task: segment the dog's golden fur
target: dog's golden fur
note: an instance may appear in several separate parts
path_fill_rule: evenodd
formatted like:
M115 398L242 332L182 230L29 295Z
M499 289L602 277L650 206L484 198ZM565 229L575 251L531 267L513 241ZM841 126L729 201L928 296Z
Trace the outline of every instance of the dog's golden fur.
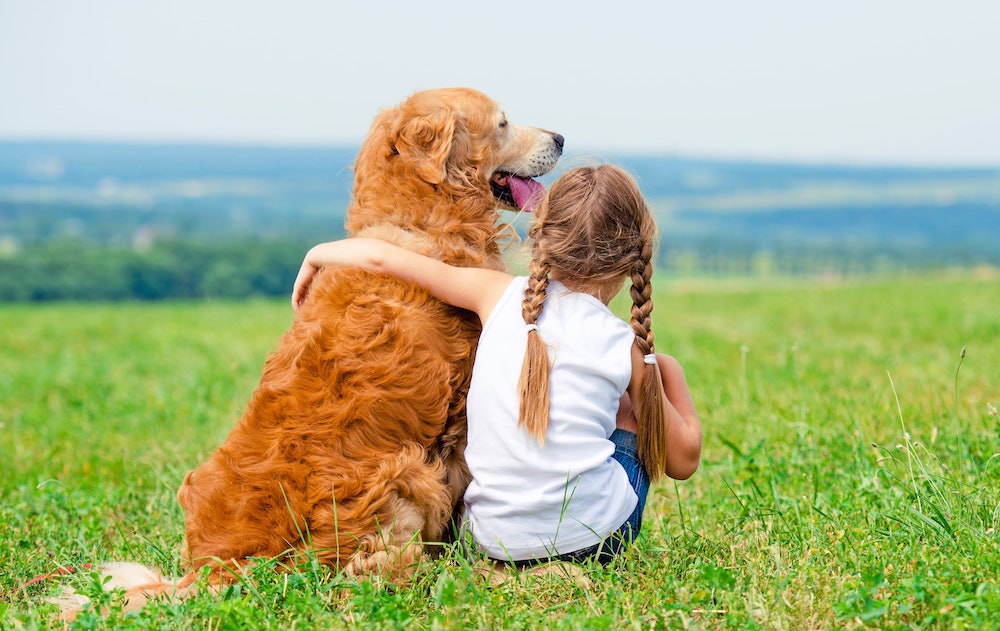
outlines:
M266 362L260 384L231 434L209 459L185 477L177 496L186 514L186 556L195 570L211 564L218 579L251 557L271 557L310 548L321 562L355 575L376 573L392 580L404 580L424 553L422 543L441 540L470 477L463 459L466 429L464 407L479 325L474 315L441 303L422 290L386 276L346 267L321 270L293 324ZM490 189L496 173L535 176L552 169L562 150L562 138L548 131L510 124L494 101L468 88L420 92L377 116L355 164L355 187L346 225L351 236L378 237L457 265L502 268L495 221L498 202ZM144 596L179 586L164 580L162 589L148 583L137 590ZM193 572L179 584L191 584Z

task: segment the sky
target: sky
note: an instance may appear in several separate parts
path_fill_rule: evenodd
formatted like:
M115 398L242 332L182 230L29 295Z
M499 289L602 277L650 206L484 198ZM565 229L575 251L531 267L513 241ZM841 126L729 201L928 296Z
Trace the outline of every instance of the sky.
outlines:
M831 3L796 0L668 0L480 1L276 0L0 0L0 138L323 145L360 143L376 113L420 89L460 85L477 88L499 101L512 121L558 131L565 136L568 154L631 152L698 157L871 164L1000 165L1000 3L993 0L840 0Z

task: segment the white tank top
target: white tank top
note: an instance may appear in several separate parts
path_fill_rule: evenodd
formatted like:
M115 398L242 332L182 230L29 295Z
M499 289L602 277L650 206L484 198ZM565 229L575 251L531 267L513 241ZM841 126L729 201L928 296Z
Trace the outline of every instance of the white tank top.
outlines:
M623 468L612 457L615 448L609 438L614 429L619 400L630 380L633 331L601 302L588 294L572 292L556 281L550 281L538 328L550 354L550 422L543 447L518 424L518 384L527 338L520 308L528 278L519 276L512 281L484 325L480 339L467 403L469 440L465 454L473 479L465 495L466 522L475 541L491 557L502 560L525 560L568 553L597 544L620 527L634 510L638 500Z

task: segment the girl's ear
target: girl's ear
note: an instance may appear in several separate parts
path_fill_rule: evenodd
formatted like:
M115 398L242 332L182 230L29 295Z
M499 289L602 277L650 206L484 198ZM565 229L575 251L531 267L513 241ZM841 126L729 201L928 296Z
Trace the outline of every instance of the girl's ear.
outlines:
M427 114L411 118L400 117L397 121L392 134L393 145L402 160L423 180L431 184L440 184L445 180L447 173L447 163L452 147L456 124L456 114L447 108L438 108Z

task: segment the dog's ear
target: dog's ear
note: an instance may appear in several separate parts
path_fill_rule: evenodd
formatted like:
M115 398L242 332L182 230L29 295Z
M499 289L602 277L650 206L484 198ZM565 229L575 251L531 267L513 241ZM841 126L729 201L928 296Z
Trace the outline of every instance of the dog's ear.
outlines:
M437 108L430 112L419 116L397 120L393 144L401 159L406 162L421 179L432 184L440 184L445 180L447 173L447 163L452 147L456 124L456 114L448 108Z

